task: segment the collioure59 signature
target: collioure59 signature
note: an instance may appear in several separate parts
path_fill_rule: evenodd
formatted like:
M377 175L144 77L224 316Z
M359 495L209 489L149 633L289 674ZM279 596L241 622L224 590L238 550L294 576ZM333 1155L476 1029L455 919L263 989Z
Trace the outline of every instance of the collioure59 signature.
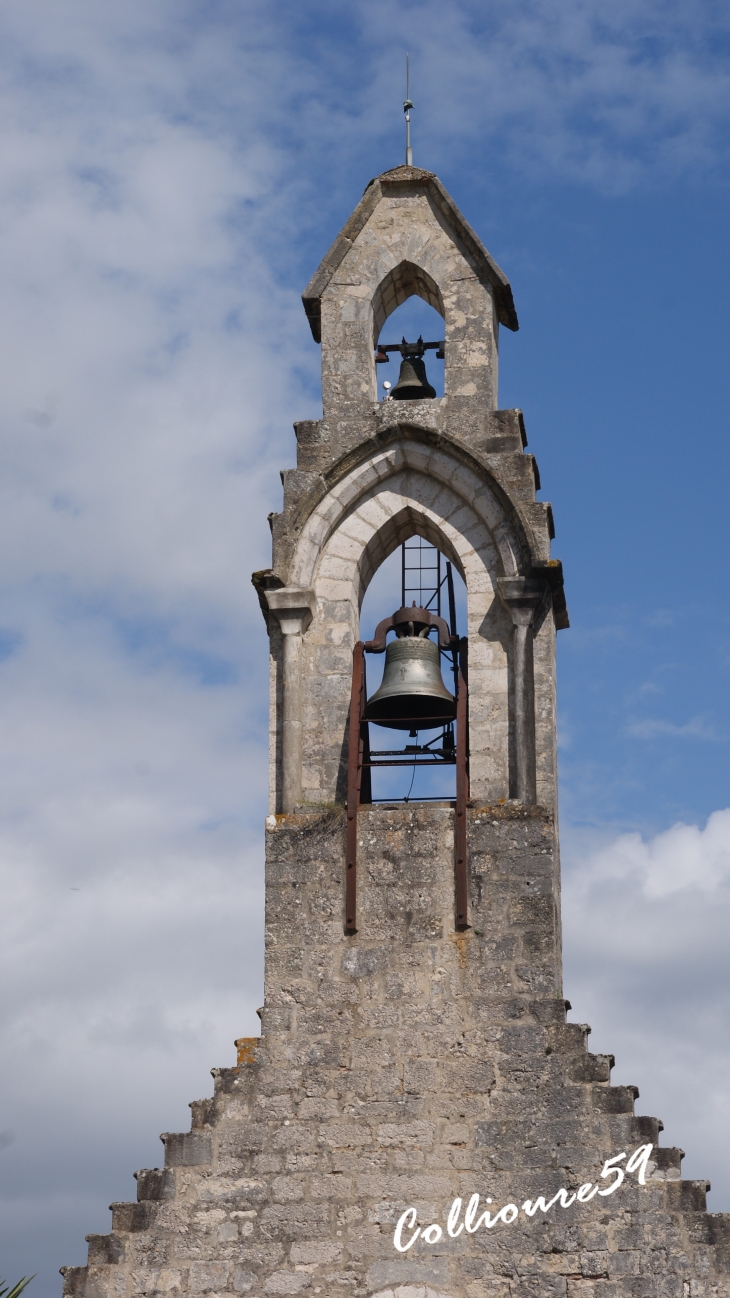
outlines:
M528 1219L534 1217L538 1211L545 1214L557 1204L564 1210L577 1202L585 1205L597 1195L606 1197L616 1192L625 1180L626 1173L637 1172L638 1185L646 1184L646 1170L654 1145L646 1144L636 1149L622 1168L619 1164L628 1157L625 1151L605 1161L600 1179L615 1178L604 1188L587 1181L572 1192L562 1187L548 1201L542 1194L533 1200L525 1200L520 1207L514 1203L507 1203L492 1215L487 1209L479 1213L480 1196L476 1193L471 1196L461 1222L462 1198L454 1199L446 1220L446 1232L452 1238L457 1238L464 1231L470 1235L482 1228L493 1229L499 1222L509 1226L517 1220L521 1211ZM397 1251L404 1253L414 1246L419 1239L429 1246L437 1243L443 1238L443 1228L436 1222L423 1228L416 1226L417 1212L416 1207L408 1207L398 1220L392 1242ZM486 1197L485 1204L492 1204L492 1198ZM410 1232L407 1239L403 1233Z

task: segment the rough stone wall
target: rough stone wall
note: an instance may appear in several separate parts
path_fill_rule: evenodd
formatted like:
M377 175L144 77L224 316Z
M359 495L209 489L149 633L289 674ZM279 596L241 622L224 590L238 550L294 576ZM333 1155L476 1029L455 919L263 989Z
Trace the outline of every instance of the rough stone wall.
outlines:
M343 937L344 813L337 812L281 817L267 833L267 987L261 1039L242 1042L239 1067L214 1071L215 1096L194 1103L191 1133L165 1136L165 1169L137 1173L138 1203L113 1205L112 1233L89 1238L89 1267L66 1269L66 1298L149 1298L153 1296L383 1295L410 1298L702 1298L730 1294L728 1217L706 1214L705 1183L680 1180L681 1150L658 1147L660 1122L633 1114L637 1088L610 1086L611 1058L586 1052L587 1026L567 1022L560 984L559 877L553 816L547 808L473 807L469 815L471 930L456 934L453 923L453 814L449 807L365 808L360 815L359 933ZM449 1239L445 1224L451 1201L478 1193L491 1210L601 1181L603 1161L646 1143L654 1145L646 1186L630 1174L615 1195L545 1212ZM412 1205L421 1228L440 1222L442 1239L398 1253L393 1244L396 1221Z

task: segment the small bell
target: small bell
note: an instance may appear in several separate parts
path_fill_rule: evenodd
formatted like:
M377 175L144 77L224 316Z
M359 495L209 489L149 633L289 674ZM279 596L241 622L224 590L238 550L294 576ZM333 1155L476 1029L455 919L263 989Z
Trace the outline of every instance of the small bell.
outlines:
M456 714L455 698L445 687L441 676L439 646L427 637L427 628L417 629L413 622L407 622L407 632L387 644L383 677L380 687L366 705L365 718L387 728L406 730L436 727L446 721L453 720Z
M423 341L420 336L416 344L408 344L404 337L400 348L402 357L398 382L391 391L391 398L395 400L411 400L432 399L436 397L436 391L428 381L423 356Z

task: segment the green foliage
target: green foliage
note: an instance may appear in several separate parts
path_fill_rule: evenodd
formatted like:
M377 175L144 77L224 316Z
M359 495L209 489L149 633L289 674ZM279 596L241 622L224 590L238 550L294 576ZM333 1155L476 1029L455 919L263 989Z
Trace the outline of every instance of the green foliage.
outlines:
M21 1293L34 1277L24 1277L15 1284L12 1289L8 1289L6 1282L0 1279L0 1298L18 1298Z

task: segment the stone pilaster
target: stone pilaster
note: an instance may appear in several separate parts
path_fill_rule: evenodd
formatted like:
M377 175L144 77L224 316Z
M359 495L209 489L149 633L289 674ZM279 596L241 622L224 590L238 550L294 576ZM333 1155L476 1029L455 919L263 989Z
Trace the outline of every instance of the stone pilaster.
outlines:
M277 621L281 630L283 647L282 660L282 778L281 811L291 813L301 801L302 791L302 679L301 662L302 638L311 623L315 605L315 597L312 591L283 587L268 592L266 597L269 611Z

